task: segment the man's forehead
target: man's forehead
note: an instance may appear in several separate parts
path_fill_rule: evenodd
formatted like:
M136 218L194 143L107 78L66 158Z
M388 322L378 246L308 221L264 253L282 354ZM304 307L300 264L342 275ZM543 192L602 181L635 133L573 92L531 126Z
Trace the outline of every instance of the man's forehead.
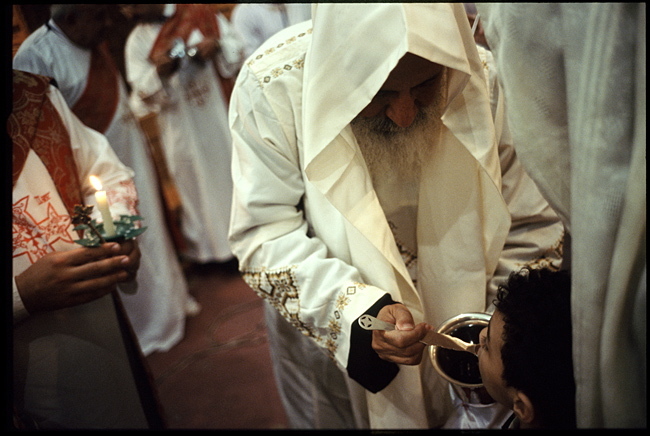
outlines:
M398 89L404 87L411 87L416 86L440 73L444 67L414 54L410 53L406 53L400 60L396 66L392 71L382 87L382 89Z

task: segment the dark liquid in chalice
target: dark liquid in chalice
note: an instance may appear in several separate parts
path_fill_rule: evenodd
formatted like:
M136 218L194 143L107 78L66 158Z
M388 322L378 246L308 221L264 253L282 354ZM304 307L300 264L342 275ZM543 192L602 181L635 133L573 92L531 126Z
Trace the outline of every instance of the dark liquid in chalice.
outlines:
M482 380L480 375L477 356L471 353L460 351L446 349L439 347L437 351L437 360L439 365L443 372L453 379L466 384L482 384ZM448 334L458 338L466 342L475 344L479 342L479 333L486 325L470 324L453 330Z

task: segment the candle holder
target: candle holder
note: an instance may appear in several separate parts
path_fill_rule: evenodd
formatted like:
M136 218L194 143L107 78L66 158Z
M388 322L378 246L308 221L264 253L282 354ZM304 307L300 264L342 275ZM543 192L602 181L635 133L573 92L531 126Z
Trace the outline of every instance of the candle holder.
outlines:
M116 236L108 237L105 236L103 223L97 223L95 219L91 219L90 216L94 206L75 205L71 223L76 224L73 230L83 231L83 238L73 242L86 247L96 247L107 242L119 242L132 239L141 234L148 228L144 227L137 228L134 222L143 220L143 218L137 215L121 215L119 219L114 222L116 232Z

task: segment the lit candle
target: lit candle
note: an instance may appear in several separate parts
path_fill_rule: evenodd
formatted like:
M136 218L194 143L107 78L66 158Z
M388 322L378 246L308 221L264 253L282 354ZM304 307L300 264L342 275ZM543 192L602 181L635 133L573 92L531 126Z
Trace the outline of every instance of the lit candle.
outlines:
M96 190L95 197L97 204L97 206L102 216L105 236L108 238L116 236L116 233L109 206L106 193L103 189L101 182L96 176L90 175L90 182Z

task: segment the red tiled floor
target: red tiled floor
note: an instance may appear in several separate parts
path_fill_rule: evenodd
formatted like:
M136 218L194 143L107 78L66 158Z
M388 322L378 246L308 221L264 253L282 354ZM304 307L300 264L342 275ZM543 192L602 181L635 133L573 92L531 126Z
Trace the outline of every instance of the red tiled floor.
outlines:
M288 425L274 382L270 359L261 299L248 287L238 275L217 266L211 266L188 272L188 278L191 292L202 307L200 314L187 320L185 338L167 353L153 353L147 358L167 424L170 429L286 429Z

